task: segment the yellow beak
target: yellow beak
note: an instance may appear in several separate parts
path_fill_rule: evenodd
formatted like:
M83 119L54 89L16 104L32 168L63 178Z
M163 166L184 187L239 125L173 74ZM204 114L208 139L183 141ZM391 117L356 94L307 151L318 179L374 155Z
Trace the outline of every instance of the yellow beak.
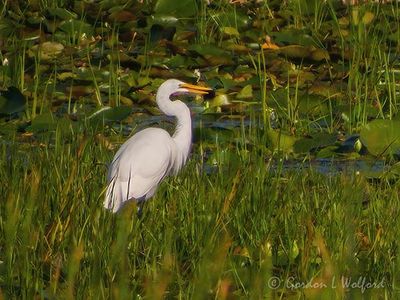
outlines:
M199 86L186 83L184 83L180 85L181 88L185 88L186 89L191 93L195 94L204 95L208 94L212 89L207 87Z

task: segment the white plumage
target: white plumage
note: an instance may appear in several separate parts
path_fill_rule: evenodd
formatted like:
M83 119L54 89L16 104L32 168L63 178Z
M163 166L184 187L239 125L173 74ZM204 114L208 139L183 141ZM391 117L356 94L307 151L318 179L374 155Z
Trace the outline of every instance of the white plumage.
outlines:
M143 201L152 197L163 178L171 173L176 174L185 164L190 151L192 136L190 109L180 100L170 101L171 94L182 93L206 94L211 90L208 88L191 85L175 79L171 79L164 82L159 88L156 97L157 103L161 111L167 115L176 117L177 121L177 126L174 135L171 137L168 132L160 128L147 128L137 133L126 141L120 148L116 154L109 168L108 177L108 186L104 203L104 207L116 213L129 200Z

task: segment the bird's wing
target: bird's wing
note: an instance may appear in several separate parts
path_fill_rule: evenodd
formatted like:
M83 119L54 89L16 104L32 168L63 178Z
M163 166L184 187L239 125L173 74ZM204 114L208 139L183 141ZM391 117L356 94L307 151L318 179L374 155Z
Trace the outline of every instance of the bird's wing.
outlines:
M110 166L108 177L109 185L107 191L105 206L114 210L118 210L121 205L126 201L132 199L148 198L152 196L162 178L166 176L171 169L175 150L175 145L171 137L166 131L156 128L148 128L136 134L123 145L119 150Z

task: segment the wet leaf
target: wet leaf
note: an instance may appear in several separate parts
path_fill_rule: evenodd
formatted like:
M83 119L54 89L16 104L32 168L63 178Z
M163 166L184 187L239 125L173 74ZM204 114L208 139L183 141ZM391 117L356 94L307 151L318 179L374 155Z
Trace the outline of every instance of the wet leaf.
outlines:
M59 29L72 36L78 35L81 36L84 34L89 37L89 36L93 36L94 30L93 26L85 22L80 20L70 19L71 20L64 21L60 24Z
M308 57L311 53L310 49L307 47L306 47L299 45L290 45L288 46L280 47L279 50L282 54L290 58L304 58Z
M297 140L294 144L294 152L299 153L307 153L313 150L320 148L329 146L335 143L337 138L336 139L336 135L332 134L324 133L316 133L318 134L314 134L311 138L303 138L299 140Z
M227 52L223 49L214 45L210 44L206 45L200 44L193 44L188 47L188 50L192 51L200 55L205 56L226 56L227 54Z
M368 150L372 154L376 156L387 155L400 154L400 121L389 120L385 120L377 119L369 123L362 128L360 134L360 139L362 143Z
M155 5L154 10L156 14L163 15L168 15L178 17L176 18L190 17L196 14L197 10L196 1L194 0L182 0L178 1L174 0L158 0Z
M26 128L27 131L35 133L52 130L56 130L57 122L52 113L43 113L43 114L36 116L32 121L31 125Z
M218 107L226 105L229 105L230 103L228 96L225 94L220 94L216 96L210 101L207 102L209 103L208 106L211 107Z
M329 147L322 148L316 155L316 157L321 159L325 158L329 158L337 156L339 154L335 151L340 147L336 146L327 146Z
M39 56L41 60L49 60L54 59L59 56L61 55L64 50L64 45L60 43L56 42L44 42L44 43L37 45L36 45L31 48L32 52L30 54L31 57L35 55L34 53L38 53Z
M299 87L301 87L306 83L314 82L315 80L315 75L311 72L299 69L292 69L287 72L290 78L291 82L295 82Z
M274 42L280 44L291 45L295 44L307 47L309 46L313 46L318 47L318 45L312 37L305 31L292 28L288 28L290 29L284 29L278 32L275 32L271 33L271 37L272 37Z
M134 15L131 11L125 10L120 10L118 11L113 11L109 16L110 20L112 20L115 22L127 22L134 21L136 18L135 13Z
M309 117L312 116L322 116L328 114L329 112L325 98L322 97L317 95L304 94L299 96L299 100L298 109L300 113L305 114Z
M329 60L330 58L328 51L323 49L316 49L311 52L311 56L310 57L311 59L316 61Z
M267 135L270 142L273 150L281 151L285 153L292 153L294 149L294 145L298 139L294 136L290 135L286 133L281 130L272 130L272 129L267 131Z
M117 107L103 107L93 113L86 119L91 120L106 122L118 122L123 120L128 117L131 113L132 112L132 108L130 107L124 106L121 106Z
M153 24L157 24L163 26L175 26L178 24L179 20L179 19L173 16L155 15L153 16L151 16L149 23Z
M85 96L90 95L94 93L94 87L90 86L87 86L75 85L67 88L67 93L72 95L71 96L74 98L79 98Z
M224 27L233 27L240 31L250 26L250 22L251 20L248 15L240 11L234 10L236 11L228 10L230 11L222 12L217 12L213 14L213 18L218 21L219 26Z
M233 27L222 27L221 30L221 32L229 36L238 36L240 35L237 29Z
M310 86L309 92L310 94L319 95L324 97L328 99L335 98L339 98L339 99L343 97L343 95L341 91L337 89L337 87L330 85L325 84L316 82L311 88Z
M47 10L50 16L53 17L57 17L63 20L76 19L78 18L77 14L68 10L64 8L58 7L54 8L48 8Z
M252 85L246 85L236 96L237 99L249 99L253 98L253 92Z
M69 79L72 79L77 77L77 75L72 72L63 72L58 74L57 73L57 78L62 81Z

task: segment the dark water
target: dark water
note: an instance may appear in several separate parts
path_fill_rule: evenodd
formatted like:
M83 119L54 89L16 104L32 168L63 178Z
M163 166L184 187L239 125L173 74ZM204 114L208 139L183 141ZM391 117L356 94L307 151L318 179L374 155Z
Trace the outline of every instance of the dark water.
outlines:
M284 173L296 171L300 172L311 169L318 173L329 175L335 175L344 174L351 175L362 174L372 176L376 176L381 174L389 169L389 166L382 160L367 160L363 159L353 160L325 159L317 159L304 162L294 160L278 161L273 161L271 165L271 171Z

